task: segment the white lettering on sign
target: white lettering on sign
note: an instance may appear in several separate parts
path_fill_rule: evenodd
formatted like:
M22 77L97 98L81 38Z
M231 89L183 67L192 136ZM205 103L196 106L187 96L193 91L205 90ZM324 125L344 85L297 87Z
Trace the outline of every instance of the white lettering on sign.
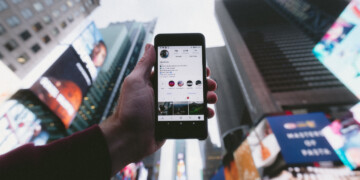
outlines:
M67 111L69 115L72 115L74 113L74 109L68 100L61 94L60 93L56 99L63 108Z
M56 87L48 78L44 77L42 77L40 81L40 83L48 92L52 97L56 98L59 93L59 91Z
M54 97L61 106L66 110L69 115L72 115L74 112L75 111L73 107L69 101L63 96L52 82L46 77L42 77L40 81L40 83L52 97Z

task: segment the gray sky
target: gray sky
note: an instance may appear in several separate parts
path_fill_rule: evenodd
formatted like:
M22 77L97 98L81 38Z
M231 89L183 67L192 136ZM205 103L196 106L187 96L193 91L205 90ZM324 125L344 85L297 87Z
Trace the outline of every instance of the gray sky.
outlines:
M149 21L157 17L158 19L154 34L163 33L175 33L198 32L205 34L207 47L223 46L224 44L214 13L214 0L101 0L101 6L94 11L91 17L99 28L105 28L110 22L115 22L131 20L142 21Z

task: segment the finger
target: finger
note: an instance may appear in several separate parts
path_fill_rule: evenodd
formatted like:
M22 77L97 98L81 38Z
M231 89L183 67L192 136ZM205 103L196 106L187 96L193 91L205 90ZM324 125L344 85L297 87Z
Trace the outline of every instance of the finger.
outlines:
M208 109L208 118L210 118L214 117L215 113L213 109L209 108Z
M207 85L208 91L215 91L217 88L217 83L212 79L207 79Z
M218 99L217 94L213 91L208 91L207 96L207 102L210 104L215 104L216 103Z
M151 72L156 60L156 56L154 46L150 44L146 44L145 49L144 55L143 56L139 61L134 69L134 71L133 72L138 74L139 75L143 75L146 79L150 78Z
M209 77L211 72L210 73L210 68L208 66L206 69L207 73L207 77Z
M165 144L166 140L162 140L160 141L156 141L156 149L159 149Z

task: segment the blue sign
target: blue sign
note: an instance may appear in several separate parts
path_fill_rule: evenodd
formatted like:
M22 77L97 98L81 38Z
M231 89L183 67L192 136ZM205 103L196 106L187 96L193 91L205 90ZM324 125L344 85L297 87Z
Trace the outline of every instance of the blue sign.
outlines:
M321 132L324 127L330 124L326 116L322 113L310 113L310 114L267 117L268 122L281 148L281 152L287 164L295 164L310 163L324 161L339 161L337 156Z

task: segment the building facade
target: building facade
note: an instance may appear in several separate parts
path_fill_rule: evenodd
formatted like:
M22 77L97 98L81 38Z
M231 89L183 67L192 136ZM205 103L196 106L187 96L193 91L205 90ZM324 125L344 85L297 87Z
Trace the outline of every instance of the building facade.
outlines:
M0 0L0 59L5 64L18 76L22 79L58 44L63 39L99 5L99 0L62 0L58 1L52 0Z
M256 123L266 115L279 114L289 111L297 113L301 112L322 111L328 113L342 109L347 105L351 105L357 102L356 97L316 59L312 53L312 49L332 22L342 10L342 5L347 2L339 0L331 0L341 5L326 5L333 3L311 0L284 1L278 0L225 0L216 2L215 11L226 42L227 49L236 74L237 83L240 84L243 97L253 123Z

